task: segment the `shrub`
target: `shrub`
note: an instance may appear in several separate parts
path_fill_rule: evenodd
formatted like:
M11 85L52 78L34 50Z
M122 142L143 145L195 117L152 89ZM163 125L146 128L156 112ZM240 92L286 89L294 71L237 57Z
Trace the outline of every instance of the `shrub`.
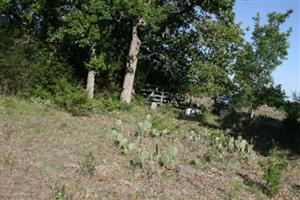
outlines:
M31 100L35 102L43 102L47 100L50 101L53 96L53 94L48 90L47 90L41 86L37 86L30 88L23 93L22 96L23 97L26 99Z
M32 89L42 88L45 90L50 90L57 80L63 77L71 76L72 72L70 67L62 57L52 51L45 45L33 39L26 43L22 42L20 30L12 30L7 28L1 27L0 34L0 93L5 93L13 95L17 94L21 94L25 92L28 94L33 91Z
M89 152L86 156L84 161L81 163L80 168L83 173L92 176L95 174L96 166L96 162L95 157L92 152Z
M124 111L128 111L130 108L131 107L127 104L120 101L119 98L113 97L108 97L107 99L103 99L101 100L103 104L104 108L104 110L109 111L120 110Z
M285 109L287 113L287 117L284 120L282 124L282 134L283 140L288 146L293 148L295 151L300 152L299 141L300 143L300 102L294 101L296 102L288 102Z
M60 107L61 107L68 111L74 115L77 116L81 115L85 115L92 110L92 105L90 100L87 95L86 91L81 87L79 86L75 86L69 83L67 79L63 78L59 80L58 80L56 84L53 89L54 93L54 103Z
M287 169L288 165L287 159L282 156L278 157L278 153L275 149L272 153L271 157L267 160L267 162L263 168L264 168L264 173L263 178L266 182L265 193L270 196L274 196L279 193L282 183L282 179L284 171Z

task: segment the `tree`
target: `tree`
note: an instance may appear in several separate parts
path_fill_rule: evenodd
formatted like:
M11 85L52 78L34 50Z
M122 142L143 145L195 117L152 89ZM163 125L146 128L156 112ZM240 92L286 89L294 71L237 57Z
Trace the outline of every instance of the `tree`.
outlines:
M81 48L89 48L89 57L85 63L85 66L88 71L86 86L87 91L90 98L94 98L95 76L98 71L105 70L108 66L105 62L105 45L108 38L106 33L109 26L111 17L110 8L105 1L87 0L89 1L78 1L73 3L62 5L60 12L61 24L59 28L53 32L52 39L59 39L60 41L67 40L71 41L72 45L77 45Z
M126 63L124 80L122 88L121 101L129 104L131 101L135 76L138 60L138 54L140 53L141 41L138 33L138 29L144 25L155 28L157 22L163 20L166 16L165 12L167 12L164 6L164 3L159 1L154 1L148 0L150 1L140 0L127 0L125 1L119 1L114 5L117 9L121 8L121 10L124 10L126 14L126 18L129 19L129 24L131 24L131 36L128 54Z
M232 87L231 76L233 75L236 58L240 51L239 47L243 41L241 28L237 25L232 23L227 23L223 21L217 21L210 19L204 19L196 24L196 40L194 44L194 53L189 72L189 79L190 87L195 87L195 89L191 88L194 93L199 93L202 95L212 96L220 93L231 94L233 86Z
M240 47L242 52L238 55L236 64L234 70L234 83L236 88L238 88L235 94L237 96L244 96L240 93L248 93L251 97L247 103L250 104L251 110L251 116L253 116L253 110L258 106L260 102L270 102L269 95L265 95L271 91L278 94L276 100L284 98L284 95L281 90L280 86L273 86L271 74L274 69L281 64L284 59L286 59L288 46L289 48L288 39L292 29L281 31L280 27L292 13L292 10L288 10L287 12L282 14L274 12L268 14L268 23L264 25L260 25L260 17L258 13L254 19L255 23L254 30L252 34L252 42L246 42ZM275 107L276 103L274 103Z
M167 10L165 19L156 24L156 29L150 30L145 27L147 34L143 34L143 42L141 46L140 65L138 72L142 80L139 80L139 83L143 81L149 83L153 83L158 85L162 85L166 88L174 92L187 92L187 90L193 88L193 92L199 91L202 86L202 92L206 90L205 85L213 85L223 86L217 81L223 78L217 78L203 81L202 79L207 77L204 73L209 73L214 77L218 77L217 72L227 64L220 62L217 63L218 58L226 58L221 56L223 52L235 51L233 39L238 38L234 32L238 32L238 26L234 27L233 22L234 17L232 10L234 1L168 1L173 6ZM227 58L228 62L232 58ZM226 34L228 30L232 31ZM222 76L226 74L221 72ZM206 59L210 56L210 60ZM221 67L220 63L224 64Z

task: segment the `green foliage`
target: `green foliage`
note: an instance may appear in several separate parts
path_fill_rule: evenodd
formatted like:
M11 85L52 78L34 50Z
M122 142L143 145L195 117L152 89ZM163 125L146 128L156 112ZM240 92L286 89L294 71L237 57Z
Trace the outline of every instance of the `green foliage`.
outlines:
M284 90L283 90L281 85L276 85L278 86L271 85L270 87L266 87L262 89L258 95L260 101L267 104L268 106L280 109L283 109L285 102L286 95L285 94Z
M91 60L87 63L85 64L86 68L92 70L108 70L106 69L107 65L105 63L105 59L103 55L104 54L102 54L97 56L93 58L91 58Z
M279 193L282 183L282 179L284 171L288 168L288 163L285 157L281 155L282 156L279 155L277 150L273 150L271 156L267 161L267 162L264 167L263 165L264 173L263 178L266 182L266 184L265 193L270 196L274 196Z
M293 102L287 102L285 105L285 110L287 113L287 119L291 120L296 121L300 118L300 102L295 101Z
M268 22L265 24L261 24L259 13L254 19L255 25L252 34L252 43L245 42L241 47L241 51L237 56L236 66L234 68L235 74L233 82L236 89L234 95L237 95L236 102L243 106L249 106L255 109L261 101L276 106L281 107L285 96L280 86L273 86L271 74L283 61L287 56L287 51L289 46L288 41L291 31L291 29L285 31L281 31L280 27L290 15L293 11L289 10L284 13L277 13L273 12L268 14ZM241 98L240 103L238 98Z
M154 118L153 116L151 120L152 122L153 128L157 129L158 131L167 133L173 130L174 129L176 129L176 127L175 127L170 123L163 118L159 116L154 116ZM171 119L171 116L170 117Z
M59 184L61 183L56 182L54 187L55 191L55 200L64 200L66 197L66 193L65 195L66 191L65 186L64 184Z
M101 41L103 38L103 33L106 27L102 26L108 21L110 17L110 10L108 6L105 1L96 1L90 0L82 2L79 1L70 3L73 5L81 9L61 9L59 13L62 20L62 24L60 28L52 33L52 40L59 39L57 40L62 40L65 38L71 38L75 44L77 44L82 47L87 46L92 46L93 43Z
M130 106L129 105L122 102L117 98L113 96L109 96L108 98L105 98L98 100L101 105L102 109L100 110L109 111L114 111L119 110L126 111L130 110Z
M194 60L191 64L188 75L188 79L192 94L193 93L199 93L211 96L221 93L228 93L231 86L231 82L228 75L232 74L234 65L232 63L239 51L238 47L243 40L241 34L242 31L240 27L234 24L229 24L222 21L217 21L209 19L195 21L195 26L197 30L197 37L194 42L197 48L201 45L200 51L198 50L196 55L194 55Z
M27 94L36 96L40 91L43 98L48 98L46 93L41 92L41 88L49 89L61 77L72 77L75 73L81 80L86 78L86 69L92 69L97 71L96 84L104 87L108 85L119 85L125 70L121 68L127 61L128 47L131 41L132 25L140 20L144 21L137 32L142 44L138 64L139 83L153 83L167 86L171 91L197 93L212 95L218 93L225 93L238 96L236 102L244 106L252 106L258 102L259 98L268 97L266 101L278 104L282 94L278 87L268 87L272 81L271 72L287 57L288 41L290 30L281 32L280 27L293 11L289 11L282 14L273 12L268 14L268 20L267 24L261 24L259 16L255 18L255 26L252 35L252 42L245 42L243 30L239 24L235 24L233 10L234 0L186 1L155 1L133 0L99 1L92 0L82 1L19 1L1 0L0 7L3 19L1 23L0 62L0 90L13 94L29 90ZM109 99L107 105L114 107L120 107ZM14 29L9 31L4 26ZM69 63L74 68L70 71ZM76 85L75 80L71 83Z
M80 165L81 172L85 173L83 174L89 174L87 175L93 176L95 175L96 165L96 160L94 155L91 151L86 155L85 159Z
M70 66L66 64L65 60L61 58L59 54L54 53L45 45L36 40L22 41L27 39L13 28L1 28L0 35L0 93L15 94L22 94L26 93L27 97L31 95L38 96L40 91L43 98L48 97L46 93L51 92L51 88L55 85L56 81L62 77L70 77L71 73Z
M85 115L92 110L91 103L88 97L86 92L83 88L79 86L75 86L68 81L67 79L63 78L59 80L58 80L56 84L53 89L54 93L54 103L59 106L63 108L71 113L76 116Z
M165 167L168 168L170 168L172 164L173 164L177 154L177 148L172 146L168 146L164 152L162 154L159 159L160 164Z

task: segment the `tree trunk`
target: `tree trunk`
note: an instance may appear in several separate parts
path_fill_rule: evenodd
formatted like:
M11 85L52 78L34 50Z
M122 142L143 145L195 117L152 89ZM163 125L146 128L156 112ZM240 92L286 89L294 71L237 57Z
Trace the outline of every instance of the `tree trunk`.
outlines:
M89 70L87 78L87 82L86 89L88 93L88 97L92 99L94 98L94 90L95 80L95 76L96 72L93 70Z
M144 21L141 17L137 22L133 24L132 31L132 37L129 51L128 55L128 59L126 65L126 69L122 90L121 97L121 101L130 104L133 90L133 86L135 75L138 59L138 54L140 50L140 48L141 42L138 36L138 26L143 25Z
M88 93L88 97L92 99L94 98L94 93L95 79L96 71L94 70L89 70L88 73L87 80L86 89ZM90 55L90 59L91 59L95 58L96 54L95 43L91 46L90 52L91 51Z

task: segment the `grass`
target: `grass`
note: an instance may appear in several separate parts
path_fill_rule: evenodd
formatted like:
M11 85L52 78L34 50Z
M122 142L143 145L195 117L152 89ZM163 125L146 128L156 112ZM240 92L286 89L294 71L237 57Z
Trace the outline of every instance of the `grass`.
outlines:
M231 199L253 199L253 195L258 198L267 199L266 195L255 189L256 185L250 183L257 182L264 184L262 177L263 171L257 162L249 163L240 160L233 154L221 151L216 152L207 135L213 128L202 125L196 120L180 119L178 110L167 108L160 108L155 112L141 105L134 106L129 110L111 112L103 114L96 114L89 117L75 117L67 113L59 111L47 104L34 103L14 98L0 98L0 117L1 121L0 134L0 199ZM111 133L118 118L122 121L122 134L132 142L141 152L144 159L143 168L130 166L134 157L132 153L124 154L118 148ZM288 195L292 199L299 197L298 188L300 177L299 160L292 160L294 167L287 172L279 198ZM153 126L158 129L168 129L168 133L158 137L153 137L146 132L142 141L137 138L138 123L146 119L146 114L151 114ZM159 164L160 159L170 146L176 148L176 154L172 154L171 164L166 167ZM208 152L212 152L210 162L205 161L204 156ZM256 162L267 158L257 154ZM214 116L206 113L208 121L213 120ZM139 156L136 161L136 164L140 162Z

